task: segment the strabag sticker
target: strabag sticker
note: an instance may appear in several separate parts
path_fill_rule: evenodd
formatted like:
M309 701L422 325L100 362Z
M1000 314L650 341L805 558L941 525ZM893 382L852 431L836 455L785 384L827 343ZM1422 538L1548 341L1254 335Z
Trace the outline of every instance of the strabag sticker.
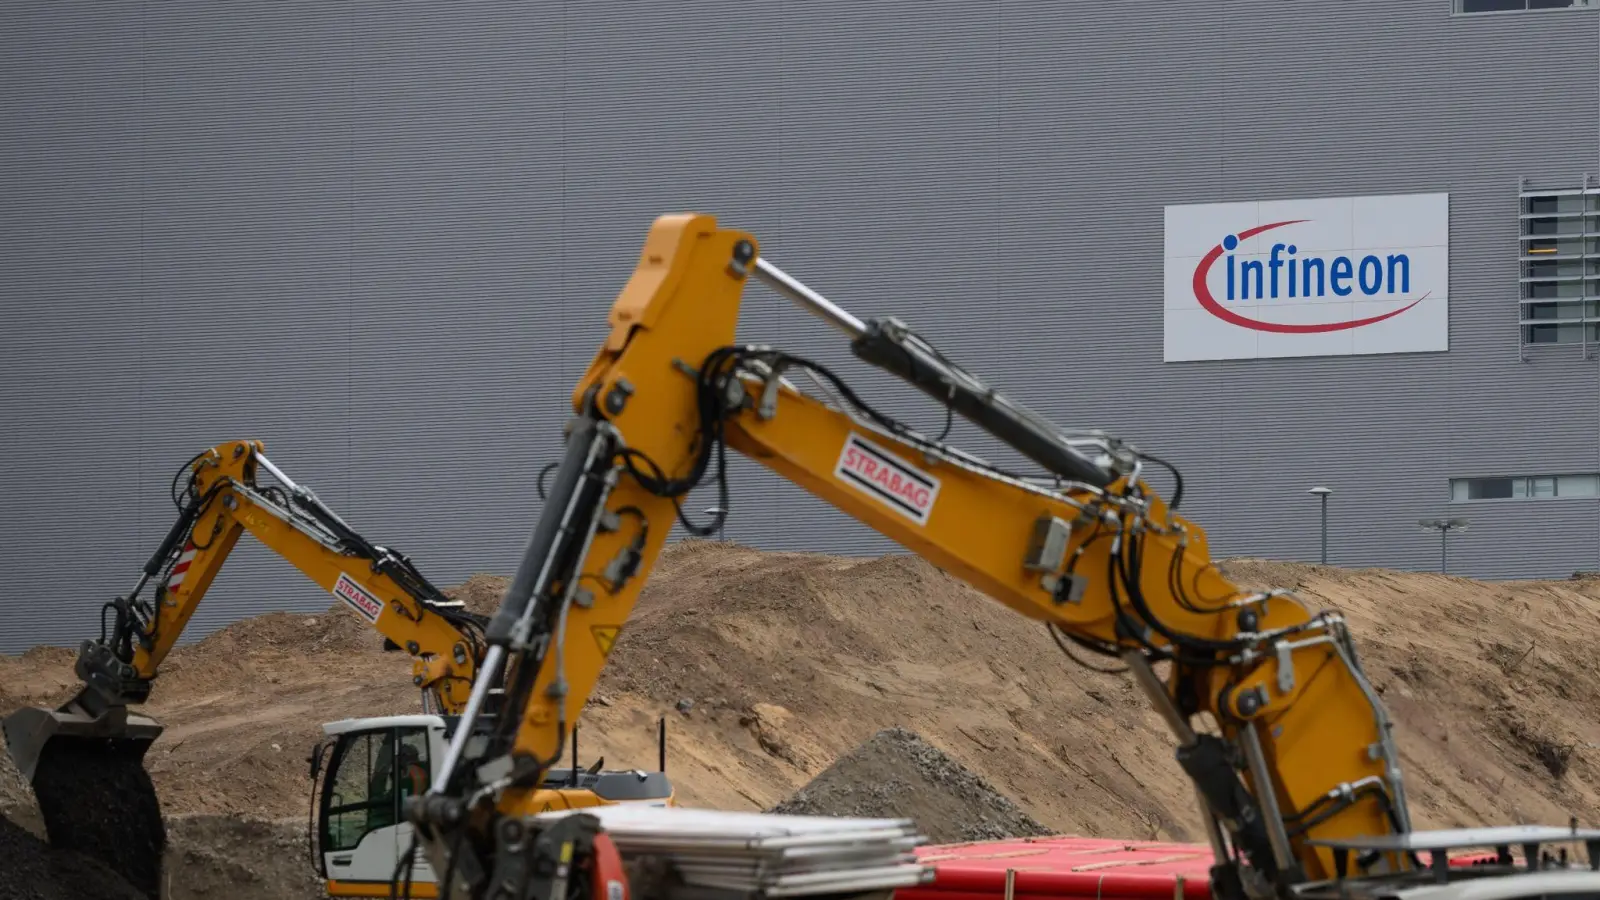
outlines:
M853 433L845 441L834 474L842 481L853 486L920 525L926 524L939 492L939 479L906 463L886 450Z
M385 606L378 598L344 574L341 573L332 590L332 594L347 604L371 623L376 623Z

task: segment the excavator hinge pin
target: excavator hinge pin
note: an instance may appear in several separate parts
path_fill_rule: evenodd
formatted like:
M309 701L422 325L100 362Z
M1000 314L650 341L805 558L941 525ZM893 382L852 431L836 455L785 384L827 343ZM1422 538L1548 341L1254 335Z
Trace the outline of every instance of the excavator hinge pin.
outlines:
M594 593L586 588L580 588L574 591L572 600L574 604L580 608L589 609L593 607L594 603Z
M614 415L619 414L624 408L629 397L636 391L628 380L620 377L606 394L604 402L607 413Z
M1237 710L1242 717L1248 717L1252 716L1261 709L1265 702L1265 698L1263 697L1259 688L1241 693L1236 702Z
M740 279L747 277L749 270L749 263L755 253L754 246L747 240L741 240L735 245L728 269L729 273L734 277Z

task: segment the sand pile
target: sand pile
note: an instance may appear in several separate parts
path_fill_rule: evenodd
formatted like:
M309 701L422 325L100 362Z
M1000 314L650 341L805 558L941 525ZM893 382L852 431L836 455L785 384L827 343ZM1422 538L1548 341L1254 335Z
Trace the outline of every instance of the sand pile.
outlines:
M913 732L900 728L885 729L832 764L809 783L768 811L788 814L911 819L933 844L1047 835L1051 833L979 777Z

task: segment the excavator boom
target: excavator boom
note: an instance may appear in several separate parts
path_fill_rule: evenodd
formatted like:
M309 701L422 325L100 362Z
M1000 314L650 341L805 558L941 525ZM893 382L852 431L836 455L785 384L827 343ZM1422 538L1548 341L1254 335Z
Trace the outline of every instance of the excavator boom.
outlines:
M1364 673L1345 621L1337 612L1311 610L1286 591L1243 591L1212 566L1205 529L1180 514L1182 476L1165 461L1101 433L1068 433L996 391L895 318L860 320L760 257L756 239L702 214L657 218L630 279L610 309L609 332L574 391L565 452L515 579L487 632L486 673L515 662L503 709L486 740L469 753L463 736L479 715L484 687L475 688L432 790L408 809L446 897L540 896L528 874L536 869L542 773L556 763L675 520L698 536L712 534L720 522L690 522L680 506L688 491L714 479L727 513L726 450L740 452L1046 628L1062 647L1118 659L1171 728L1179 765L1190 776L1215 856L1213 890L1223 899L1288 897L1301 886L1351 874L1404 875L1423 866L1411 845L1405 786L1388 716ZM740 344L735 337L743 288L753 276L845 333L855 356L915 386L1028 460L1029 471L1003 468L904 425L870 405L828 366L764 345ZM1154 490L1145 475L1167 469L1175 485L1170 501Z

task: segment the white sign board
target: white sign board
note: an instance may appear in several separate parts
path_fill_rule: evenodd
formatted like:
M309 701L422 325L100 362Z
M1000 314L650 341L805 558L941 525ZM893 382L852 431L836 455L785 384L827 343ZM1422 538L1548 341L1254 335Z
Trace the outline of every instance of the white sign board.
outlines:
M1220 203L1165 207L1164 361L1180 361L1433 352L1448 350L1448 193Z

